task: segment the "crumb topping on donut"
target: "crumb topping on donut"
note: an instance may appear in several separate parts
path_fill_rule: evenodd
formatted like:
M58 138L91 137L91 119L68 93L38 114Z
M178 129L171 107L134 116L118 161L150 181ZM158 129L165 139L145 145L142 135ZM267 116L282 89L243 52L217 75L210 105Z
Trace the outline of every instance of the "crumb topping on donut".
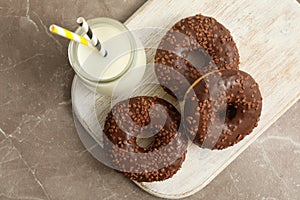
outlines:
M196 15L196 16L185 18L176 23L166 34L162 40L157 50L155 57L155 71L159 81L166 91L181 100L187 89L194 81L202 75L214 70L223 69L238 69L239 61L239 54L235 43L229 31L221 24L211 17L207 17L202 15Z
M247 135L251 133L253 129L257 126L261 112L262 106L262 99L258 85L250 75L243 71L229 70L224 70L212 74L208 76L195 85L186 96L184 115L185 127L191 139L198 145L204 148L217 149L224 149L237 143Z
M107 154L108 159L112 161L112 163L118 171L122 172L131 179L141 182L161 181L171 177L180 169L181 165L185 158L187 143L187 137L178 130L181 118L179 113L173 105L162 99L155 97L146 97L136 97L120 102L113 107L106 120L104 130L104 144ZM139 145L139 139L143 140L145 138L152 141L146 146Z

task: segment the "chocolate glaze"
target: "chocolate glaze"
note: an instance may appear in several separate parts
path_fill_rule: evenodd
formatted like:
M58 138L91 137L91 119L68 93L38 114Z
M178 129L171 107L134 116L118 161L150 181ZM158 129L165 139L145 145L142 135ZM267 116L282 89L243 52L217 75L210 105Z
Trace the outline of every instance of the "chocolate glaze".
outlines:
M113 107L106 120L104 130L104 147L106 150L108 159L110 159L114 165L114 167L131 179L141 182L161 181L171 177L180 169L181 165L185 158L187 143L187 136L178 131L181 118L179 113L173 105L162 99L155 97L135 97L125 101L120 102ZM152 138L152 143L146 147L140 146L137 140L141 138Z
M167 92L181 100L189 86L198 78L202 75L214 70L221 69L238 69L239 59L238 51L235 43L229 31L221 24L211 17L207 17L199 14L199 15L194 16L183 19L176 23L166 34L163 38L157 50L155 57L155 70L158 80Z
M216 149L224 149L237 143L243 139L246 135L250 134L257 125L261 114L262 104L262 97L258 85L252 77L245 72L236 70L223 70L221 71L215 72L203 78L198 79L201 81L195 83L188 91L185 97L184 114L184 126L188 135L193 142L203 148Z

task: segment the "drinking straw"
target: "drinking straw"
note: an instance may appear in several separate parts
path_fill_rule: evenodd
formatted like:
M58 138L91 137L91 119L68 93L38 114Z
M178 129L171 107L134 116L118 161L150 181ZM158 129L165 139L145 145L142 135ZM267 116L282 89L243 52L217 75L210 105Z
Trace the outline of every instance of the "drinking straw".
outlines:
M100 42L90 27L87 22L83 17L80 17L77 19L77 23L82 27L84 31L90 39L92 44L97 48L101 55L105 57L107 55L107 51L103 48L102 47L101 43Z
M82 44L86 46L93 47L94 49L94 45L85 38L84 37L70 31L66 29L59 26L52 24L49 28L49 30L53 33L66 38Z

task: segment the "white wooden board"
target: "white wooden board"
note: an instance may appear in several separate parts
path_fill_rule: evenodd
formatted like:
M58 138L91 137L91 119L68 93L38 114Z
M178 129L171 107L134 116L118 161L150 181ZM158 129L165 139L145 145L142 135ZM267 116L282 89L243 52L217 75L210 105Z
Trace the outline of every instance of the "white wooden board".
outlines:
M240 68L252 75L259 84L263 97L263 109L261 119L258 126L251 135L247 136L243 141L233 147L220 151L213 151L200 149L193 145L189 146L187 157L180 171L172 178L162 182L144 183L137 183L141 188L154 195L165 198L179 199L191 195L200 190L212 180L257 138L269 127L289 108L299 99L300 95L300 7L296 0L255 0L251 1L221 0L150 0L131 17L126 23L130 29L135 29L151 27L170 28L177 20L199 13L214 17L231 31L239 50L241 61ZM103 123L104 115L109 109L109 98L100 96L95 97L92 93L83 87L75 77L73 84L72 93L72 100L74 111L85 128L91 132L93 138L101 145L101 137L98 133L99 129L97 119L101 119L99 124ZM146 29L137 35L146 46L157 46L160 38L155 31L157 29ZM149 65L143 81L150 81L154 79L153 69ZM143 95L157 93L161 96L166 95L159 89L150 91L143 91ZM147 53L148 61L153 62L154 49L150 49ZM90 113L96 108L98 114L92 117Z

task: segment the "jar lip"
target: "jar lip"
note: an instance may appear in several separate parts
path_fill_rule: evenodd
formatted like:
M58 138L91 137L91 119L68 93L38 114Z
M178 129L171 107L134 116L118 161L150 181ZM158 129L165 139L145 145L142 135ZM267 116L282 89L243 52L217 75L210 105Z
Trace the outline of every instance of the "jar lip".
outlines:
M125 25L118 21L114 19L102 17L100 18L96 18L88 20L87 21L92 28L96 25L99 24L103 23L111 25L112 25L123 32L122 33L126 34L128 37L130 44L131 48L129 54L130 52L130 57L126 67L121 72L114 76L110 78L102 79L94 79L90 78L84 70L77 70L82 68L78 60L77 51L79 45L77 42L71 41L70 42L68 48L68 55L69 61L73 69L79 77L85 81L97 84L98 83L108 83L114 81L118 79L127 72L134 61L134 60L136 56L136 43L133 35L130 31ZM79 27L78 27L75 32L76 34L83 35L84 31Z

